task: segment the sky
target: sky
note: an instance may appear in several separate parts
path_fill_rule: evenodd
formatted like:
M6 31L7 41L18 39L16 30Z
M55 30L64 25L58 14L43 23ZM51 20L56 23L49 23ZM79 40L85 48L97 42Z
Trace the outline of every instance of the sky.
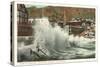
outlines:
M44 5L32 4L25 4L26 7L36 6L34 7L38 8L42 8L47 6L48 5Z

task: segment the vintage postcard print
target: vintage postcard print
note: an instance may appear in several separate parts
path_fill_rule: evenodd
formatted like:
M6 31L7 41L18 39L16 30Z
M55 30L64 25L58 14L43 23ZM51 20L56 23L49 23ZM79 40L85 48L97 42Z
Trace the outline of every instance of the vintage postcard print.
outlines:
M12 60L13 64L18 65L16 64L22 65L33 64L37 64L56 63L62 63L69 62L86 61L95 60L96 58L96 39L95 35L96 29L95 31L96 23L96 7L76 5L58 4L45 3L29 2L13 2L11 6L12 6L11 14L12 14L12 36L12 52L11 50L12 56Z

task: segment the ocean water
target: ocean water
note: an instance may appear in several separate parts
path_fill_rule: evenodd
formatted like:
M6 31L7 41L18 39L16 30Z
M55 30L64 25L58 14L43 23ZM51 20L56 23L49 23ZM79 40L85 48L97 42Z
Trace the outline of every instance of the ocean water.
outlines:
M95 39L91 39L77 36L71 35L70 36L67 28L66 30L62 28L59 25L55 24L52 28L52 26L48 20L48 18L39 18L35 19L35 25L33 25L34 33L34 39L32 44L28 46L19 47L18 50L18 58L22 59L21 58L20 56L23 55L25 55L27 59L29 57L30 59L30 56L32 61L36 60L34 61L49 60L60 60L75 59L90 58L95 58ZM24 57L23 62L25 59Z

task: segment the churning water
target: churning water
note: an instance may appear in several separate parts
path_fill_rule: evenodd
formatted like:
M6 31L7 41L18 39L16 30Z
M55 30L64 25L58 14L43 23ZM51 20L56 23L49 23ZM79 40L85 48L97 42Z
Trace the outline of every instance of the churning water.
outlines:
M35 31L35 36L34 45L35 47L39 47L39 49L41 49L47 56L55 58L56 57L58 59L68 59L72 58L85 57L90 57L94 55L95 53L95 46L94 39L90 39L82 37L76 36L74 37L73 35L69 35L68 33L69 32L65 30L56 24L55 25L53 28L52 26L48 20L48 18L42 18L40 19L36 19L35 22L36 20L35 24L36 23L34 27Z
M85 58L94 58L95 56L95 44L94 39L90 39L82 37L70 35L69 34L67 30L66 28L66 30L62 28L56 24L55 25L53 28L52 26L48 20L48 18L37 18L39 19L35 19L35 25L33 27L35 31L34 30L35 35L34 33L34 39L33 44L24 48L24 46L21 51L21 48L19 52L23 51L22 52L22 54L24 50L24 53L24 54L28 54L29 53L25 53L25 51L28 51L25 49L29 49L29 48L33 50L31 51L34 51L42 56L44 55L48 57L48 58L61 59L63 60L66 59L64 60L69 59L75 59L80 58L78 59ZM28 57L30 57L29 55Z

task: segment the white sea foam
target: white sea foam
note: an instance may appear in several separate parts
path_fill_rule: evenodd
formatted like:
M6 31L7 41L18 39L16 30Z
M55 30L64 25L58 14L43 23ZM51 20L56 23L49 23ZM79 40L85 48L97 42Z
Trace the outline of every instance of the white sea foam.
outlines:
M72 35L68 35L68 32L66 31L62 28L56 24L55 25L53 28L48 20L48 18L37 18L39 19L35 19L35 23L34 28L35 32L35 36L34 45L33 43L34 47L37 47L38 45L39 49L43 50L44 53L51 57L58 57L58 59L67 59L74 58L78 56L83 57L83 56L85 57L93 54L94 56L95 52L95 45L93 40L91 39L86 38Z

